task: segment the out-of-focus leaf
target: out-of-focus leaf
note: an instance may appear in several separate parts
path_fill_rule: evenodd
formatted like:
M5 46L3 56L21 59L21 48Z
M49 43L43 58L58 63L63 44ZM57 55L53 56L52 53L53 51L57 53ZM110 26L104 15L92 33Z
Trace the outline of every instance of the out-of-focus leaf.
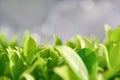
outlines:
M107 71L104 73L104 77L107 79L111 79L112 80L115 78L114 75L115 77L120 70L120 66L119 68L120 64L120 59L119 61L120 57L119 59L120 55L120 43L116 44L113 45L109 55L109 57L111 69Z
M84 63L83 62L81 58L80 56L79 58L79 56L75 51L70 48L66 46L60 46L56 48L65 59L68 64L73 71L76 75L77 76L78 76L80 80L82 79L83 80L88 80L88 73Z
M17 42L18 36L19 35L14 35L16 36L13 36L9 43L9 46L14 48L14 47L18 45L18 40Z
M34 56L35 56L35 52L37 49L36 43L35 42L31 36L28 36L25 40L23 48L24 55L26 59L27 64L31 64L33 62L31 62Z
M88 48L84 48L84 49L78 51L77 53L79 54L83 61L86 66L89 73L89 80L96 80L97 71L98 65L98 63L96 55L92 50Z
M67 66L63 66L61 67L56 67L54 70L59 76L63 78L63 80L70 80L68 67Z
M119 25L116 29L112 30L111 29L108 25L105 26L107 38L108 41L117 42L119 42L120 40L120 27Z
M1 33L0 34L0 45L4 48L6 48L8 44L6 37Z
M8 80L10 79L5 76L1 76L0 79L1 80Z
M71 40L66 43L66 45L70 47L75 50L78 50L84 48L86 45L83 38L81 36L77 35L78 36L73 37Z
M100 67L104 68L107 67L110 71L111 67L109 57L108 51L106 47L102 44L99 44L98 52L97 53L99 61L99 63Z
M60 67L56 67L54 70L62 79L63 80L82 80L77 76L75 75L73 71L68 67L70 66L64 65Z
M52 80L62 80L62 78L56 74L54 74L51 79Z
M18 79L20 80L35 80L33 76L27 73L25 73L22 75L23 76Z
M0 54L0 76L6 75L9 74L9 69L8 65L9 67L9 62L7 54L3 52L3 53Z
M58 57L54 58L49 58L47 64L47 65L50 70L57 66L63 65L64 63L65 62L63 57Z
M54 46L61 45L62 45L62 41L61 40L58 36L54 35Z
M94 42L93 44L92 41L88 40L90 39L84 38L84 41L86 45L85 48L91 48L91 50L94 46Z
M31 76L33 80L33 78L38 80L40 80L38 79L43 80L48 80L49 76L47 70L47 64L46 66L47 62L47 61L40 57L38 57L36 61L30 66L20 75L19 79L27 78L29 80L29 79ZM27 73L27 77L26 75Z
M106 35L107 36L104 42L104 43L106 46L109 52L113 44L119 43L120 41L120 26L117 27L113 30L111 29L109 25L105 25Z
M14 52L12 48L8 47L7 49L9 60L9 66L11 75L13 80L16 80L23 71L25 68L24 64L17 54Z
M40 50L40 56L44 58L50 58L48 57L54 58L59 57L59 56L58 52L54 50L51 46L44 46L40 47L41 52Z
M113 70L114 69L119 68L120 70L119 65L120 67L120 43L115 45L114 45L111 50L110 53L110 64Z
M107 24L105 24L105 27L106 37L109 38L112 31L111 27Z

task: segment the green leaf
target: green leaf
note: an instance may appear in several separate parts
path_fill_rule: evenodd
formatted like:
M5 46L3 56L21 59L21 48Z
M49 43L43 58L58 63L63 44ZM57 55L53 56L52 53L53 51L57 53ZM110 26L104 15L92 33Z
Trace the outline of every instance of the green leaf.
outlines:
M112 30L111 30L107 28L108 30L107 31L108 37L108 41L117 42L119 42L120 40L120 27L119 25L116 29Z
M111 27L107 24L103 25L105 26L106 37L108 37L109 38L112 31Z
M111 48L114 43L119 43L120 41L120 26L116 27L113 31L108 25L105 26L107 38L105 39L104 43L106 46L108 50L109 52Z
M77 35L78 36L73 37L71 40L66 43L66 45L70 47L75 50L78 50L84 48L86 45L83 38L81 36Z
M24 78L28 80L30 79L34 80L38 78L38 80L40 79L41 80L48 80L49 76L47 70L47 64L46 66L47 62L47 61L39 56L38 56L35 62L24 71L19 77L20 80L23 80Z
M60 46L56 48L65 59L67 63L76 75L77 76L80 78L77 80L82 80L80 79L84 80L88 80L88 73L84 63L83 62L81 58L80 56L79 58L79 56L75 51L70 48L66 46Z
M40 47L40 56L44 58L50 58L48 57L54 58L59 57L59 55L57 51L52 48L53 47L46 45L48 46L44 46Z
M12 48L8 47L7 49L9 60L9 66L11 75L13 80L16 80L26 67L25 65L24 67L24 64L17 54L16 54Z
M1 80L8 80L10 79L5 76L1 76L0 79Z
M33 76L31 74L25 73L22 75L23 76L18 79L20 80L35 80Z
M108 69L111 70L111 67L109 58L109 54L107 49L106 46L102 45L104 44L99 44L99 49L98 47L99 51L98 53L97 51L98 55L97 53L99 60L99 61L100 66L104 67L102 66L106 67L106 65Z
M86 38L84 38L84 41L86 45L85 48L92 48L90 49L94 48L94 44L91 42L92 41Z
M116 44L113 45L111 50L110 53L109 57L110 61L111 69L109 70L104 73L104 77L107 79L109 79L115 76L116 74L117 76L117 74L120 70L120 66L119 68L120 64L120 59L119 61L120 57L119 59L120 55L120 43Z
M57 67L53 70L64 80L70 80L68 67L67 66L63 66L61 67Z
M1 32L0 35L0 45L5 49L8 45L8 43L6 38Z
M61 45L62 45L62 41L61 40L58 36L54 35L54 46Z
M56 74L54 74L51 79L52 80L62 80L61 77L60 77Z
M0 52L0 76L6 75L9 74L9 66L8 68L9 64L9 60L8 57L6 53L2 52L1 54Z
M62 79L63 80L82 80L77 76L75 75L73 71L68 67L70 66L64 65L60 67L56 67L54 70L56 74L57 73Z
M119 68L120 70L119 65L120 67L120 43L115 45L114 45L111 50L110 53L110 62L112 69L114 69Z
M18 36L19 35L14 35L9 43L9 46L14 48L14 47L18 45L18 40L17 42Z
M85 49L80 50L77 52L80 56L85 64L89 73L89 80L96 80L96 77L98 64L97 58L95 54L92 50L88 48L83 48Z
M31 64L32 62L30 61L34 61L32 60L35 55L35 50L36 52L37 48L36 44L34 40L31 36L28 36L25 40L23 48L24 55L26 58L26 60L27 64Z

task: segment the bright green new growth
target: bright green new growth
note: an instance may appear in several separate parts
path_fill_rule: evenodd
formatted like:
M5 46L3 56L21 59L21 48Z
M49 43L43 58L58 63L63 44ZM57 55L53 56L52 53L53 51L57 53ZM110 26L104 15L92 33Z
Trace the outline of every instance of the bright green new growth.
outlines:
M106 34L106 38L104 39L103 43L101 43L96 39L92 37L93 38L86 38L79 35L78 35L74 37L70 40L65 43L63 43L61 39L55 35L54 36L54 41L53 46L49 45L37 45L35 41L28 31L27 33L26 33L22 44L18 46L18 42L15 37L10 41L8 41L6 37L1 33L0 34L0 80L120 80L120 33L120 29L119 25L116 29L112 30L109 26L110 25L105 25Z

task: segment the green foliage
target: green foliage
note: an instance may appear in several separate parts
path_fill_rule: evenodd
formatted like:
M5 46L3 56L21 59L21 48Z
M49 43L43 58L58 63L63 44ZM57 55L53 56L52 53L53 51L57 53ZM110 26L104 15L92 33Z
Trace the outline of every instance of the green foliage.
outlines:
M96 80L97 70L98 63L97 58L95 54L92 50L88 48L84 48L84 49L78 51L78 53L82 59L87 68L89 75L89 80Z
M25 39L23 47L23 53L26 60L25 60L28 65L32 63L32 61L35 61L33 60L37 53L36 50L37 50L37 46L35 42L31 36L29 36Z
M54 36L54 46L62 45L62 42L60 38L55 35Z
M77 76L78 76L77 80L88 80L88 73L86 68L81 58L79 57L75 51L70 48L66 46L59 46L61 47L57 47L57 49L60 53L65 59L67 63L74 72L76 75ZM72 78L72 80L73 80L73 79Z
M95 37L87 38L78 35L74 37L70 40L64 43L62 41L58 36L54 35L54 41L53 46L49 45L40 45L38 46L33 38L30 34L29 32L26 32L24 37L21 41L23 40L23 44L22 42L20 46L18 43L16 36L12 38L13 39L8 41L6 37L1 33L0 34L0 80L119 80L120 78L120 51L120 29L119 25L116 29L112 30L109 26L110 25L105 25L106 34L106 38L104 39L103 43L100 43Z

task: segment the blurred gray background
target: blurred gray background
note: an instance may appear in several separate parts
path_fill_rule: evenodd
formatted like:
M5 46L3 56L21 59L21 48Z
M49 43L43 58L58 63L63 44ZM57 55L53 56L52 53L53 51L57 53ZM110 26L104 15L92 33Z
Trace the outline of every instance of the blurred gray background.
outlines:
M0 31L2 32L10 38L12 36L17 33L18 34L23 35L23 33L25 30L29 30L33 36L37 39L38 43L43 42L41 41L47 40L48 42L52 42L53 37L53 34L57 34L62 40L68 40L74 36L78 34L85 36L95 35L96 36L101 40L105 37L104 28L104 24L108 24L114 28L120 24L120 8L119 10L120 4L120 0L0 0Z

